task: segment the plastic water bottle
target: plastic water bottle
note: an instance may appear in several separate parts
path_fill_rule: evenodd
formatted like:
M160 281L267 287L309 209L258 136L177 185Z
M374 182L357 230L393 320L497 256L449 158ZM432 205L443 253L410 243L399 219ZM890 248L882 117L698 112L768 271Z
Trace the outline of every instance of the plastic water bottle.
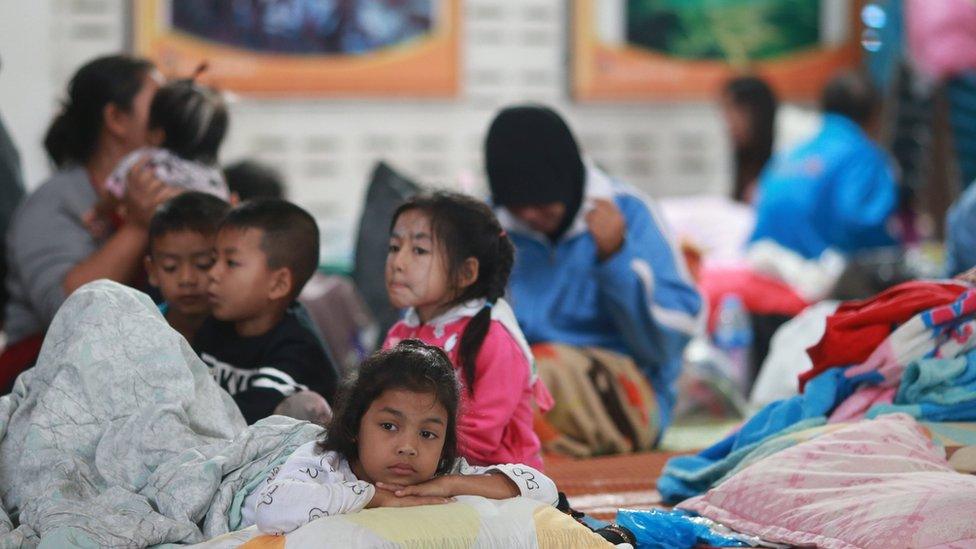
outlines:
M713 339L716 346L724 352L729 359L732 370L730 374L733 380L743 393L748 389L749 363L753 334L750 318L740 297L736 294L727 294L720 303Z

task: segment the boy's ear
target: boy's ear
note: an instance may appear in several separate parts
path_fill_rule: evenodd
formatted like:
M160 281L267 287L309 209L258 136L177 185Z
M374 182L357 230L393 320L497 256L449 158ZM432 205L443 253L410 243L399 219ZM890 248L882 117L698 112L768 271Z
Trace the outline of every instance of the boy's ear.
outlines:
M294 285L294 281L292 273L290 269L286 267L282 267L272 272L271 282L269 290L269 298L275 300L287 298L291 295Z
M144 258L144 268L148 276L148 280L149 284L155 287L159 288L159 283L151 256L147 254Z
M462 263L458 277L458 287L462 290L467 288L478 281L478 274L480 265L478 259L474 257L469 257Z

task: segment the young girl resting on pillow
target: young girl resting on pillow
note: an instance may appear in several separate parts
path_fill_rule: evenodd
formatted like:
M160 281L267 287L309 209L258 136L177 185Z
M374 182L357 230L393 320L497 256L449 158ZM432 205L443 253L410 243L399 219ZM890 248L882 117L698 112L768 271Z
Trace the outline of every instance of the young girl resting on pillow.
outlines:
M457 457L456 418L460 393L452 364L442 350L412 339L367 358L352 381L343 387L330 428L320 439L299 447L282 466L273 470L264 487L252 493L244 504L246 522L255 522L263 533L283 534L294 530L317 518L355 512L372 507L399 507L448 503L454 496L472 495L495 499L523 496L555 506L558 496L554 482L532 467L515 464L474 467Z

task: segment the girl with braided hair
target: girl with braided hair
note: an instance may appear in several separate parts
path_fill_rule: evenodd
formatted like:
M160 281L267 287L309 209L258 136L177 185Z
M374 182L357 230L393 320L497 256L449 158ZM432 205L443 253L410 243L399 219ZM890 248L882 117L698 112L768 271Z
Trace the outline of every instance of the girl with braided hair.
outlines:
M398 209L393 216L385 274L388 296L395 307L407 310L404 318L390 329L384 344L387 349L406 339L416 339L442 348L451 359L463 388L461 410L458 425L459 453L473 464L522 463L541 469L540 442L533 429L534 405L545 411L552 407L552 398L535 373L533 356L510 307L503 298L514 259L513 245L488 206L473 198L456 193L441 192L413 198Z

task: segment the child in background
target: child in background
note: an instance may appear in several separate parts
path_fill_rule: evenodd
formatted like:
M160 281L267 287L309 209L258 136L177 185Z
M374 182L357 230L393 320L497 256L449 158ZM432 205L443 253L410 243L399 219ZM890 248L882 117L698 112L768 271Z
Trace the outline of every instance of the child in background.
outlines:
M472 495L495 499L522 496L556 506L558 495L554 483L540 472L525 465L496 465L489 467L473 467L457 457L456 418L459 402L459 389L453 366L441 349L411 339L367 359L349 384L344 386L332 424L322 438L299 447L280 468L275 468L265 484L246 498L243 509L245 523L255 522L262 532L277 534L288 533L315 519L377 507L399 507L446 503L455 496Z
M195 83L193 79L183 79L167 83L156 92L150 106L148 125L148 140L153 146L137 149L121 160L104 184L108 194L95 208L98 213L115 213L125 192L129 172L136 167L150 169L157 179L168 185L211 194L225 200L229 200L230 194L221 171L217 164L218 153L228 126L228 115L225 103L218 91Z
M533 429L533 403L545 411L552 406L551 395L535 374L533 357L509 305L502 299L514 259L513 245L486 204L455 192L413 198L397 210L391 224L390 246L386 266L386 286L391 303L398 308L409 308L404 319L391 328L384 343L384 348L390 348L402 340L411 338L442 347L458 370L463 387L462 412L458 422L461 455L476 464L513 462L527 464L541 469L540 442Z
M207 289L209 282L208 272L214 262L214 240L218 227L230 209L230 204L212 195L198 192L186 192L164 203L156 212L149 225L149 252L144 261L150 284L158 288L165 302L159 307L170 325L192 343L195 335L210 311Z
M243 160L223 167L223 174L231 195L239 201L243 201L258 198L268 198L287 199L284 180L281 174L271 166L252 160Z
M318 266L319 234L314 218L298 206L281 200L266 199L246 202L229 213L219 228L215 241L216 261L209 273L208 293L212 314L196 333L194 348L211 369L218 382L234 399L249 424L271 415L286 398L298 394L309 396L321 395L331 402L337 386L337 373L316 331L307 321L295 299ZM317 420L327 417L328 404L322 399L322 415L299 418Z

